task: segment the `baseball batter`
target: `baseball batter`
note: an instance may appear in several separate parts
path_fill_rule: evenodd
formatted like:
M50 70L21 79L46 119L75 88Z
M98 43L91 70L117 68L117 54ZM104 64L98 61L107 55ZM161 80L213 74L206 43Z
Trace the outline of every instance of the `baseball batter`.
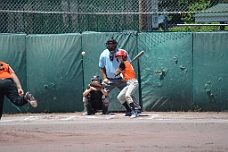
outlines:
M128 60L127 62L127 53L124 51L126 50L120 50L116 53L115 57L120 64L118 68L116 70L114 75L117 76L121 73L122 73L123 79L127 82L127 86L124 87L118 95L117 98L122 105L125 101L125 99L127 100L129 105L130 105L131 109L131 118L133 118L137 117L138 114L136 110L135 109L135 104L134 106L132 95L134 95L134 94L138 87L139 86L138 81L136 78L136 75L134 69L132 65Z

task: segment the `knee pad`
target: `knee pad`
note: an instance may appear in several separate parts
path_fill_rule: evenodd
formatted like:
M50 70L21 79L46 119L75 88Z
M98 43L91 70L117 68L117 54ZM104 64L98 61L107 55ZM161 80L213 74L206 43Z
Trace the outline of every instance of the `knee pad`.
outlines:
M104 96L103 94L102 99L103 104L108 105L110 102L110 98L108 96Z
M84 97L83 98L84 105L86 105L90 103L90 96L89 95Z

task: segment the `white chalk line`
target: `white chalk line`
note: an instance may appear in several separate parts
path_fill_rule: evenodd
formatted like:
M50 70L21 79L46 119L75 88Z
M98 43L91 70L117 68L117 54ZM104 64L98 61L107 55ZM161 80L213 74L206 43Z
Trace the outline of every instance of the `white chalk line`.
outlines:
M110 115L110 116L105 119L111 119L115 117L115 115Z
M153 116L152 114L150 118L147 119L153 119L159 116L158 114L153 114Z
M160 115L158 114L148 114L148 115L149 116L141 117L140 118L140 113L138 117L140 119L154 119ZM144 114L141 116L146 115L147 115L147 114Z
M26 118L24 118L24 121L31 120L36 120L40 119L39 116L30 116Z
M46 116L44 118L42 115L38 116L30 116L23 118L18 117L17 119L11 119L5 120L1 120L1 122L11 122L16 121L14 122L23 121L29 121L42 120L46 120L48 119L48 121L53 120L59 120L63 121L79 119L107 119L107 120L111 119L115 119L116 117L116 119L120 118L118 119L129 118L127 117L123 114L122 116L122 114L118 115L114 114L112 115L102 115L100 116L96 115L92 115L76 116L71 116L63 118L57 117L50 119L49 120ZM156 114L148 115L147 114L144 114L142 115L147 115L148 116L142 117L141 118L139 114L138 120L139 119L154 119L160 115ZM122 117L119 117L120 116Z
M77 116L70 116L70 117L59 119L62 120L71 120L75 118Z

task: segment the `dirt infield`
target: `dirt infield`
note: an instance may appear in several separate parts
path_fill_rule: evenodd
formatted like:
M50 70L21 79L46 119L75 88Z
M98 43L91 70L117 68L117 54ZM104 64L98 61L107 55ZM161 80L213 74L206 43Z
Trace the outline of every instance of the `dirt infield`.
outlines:
M109 151L118 152L175 152L228 152L228 112L218 113L211 112L205 113L186 113L182 112L178 113L172 112L167 113L157 112L143 112L137 118L131 119L123 115L123 113L117 113L109 115L102 115L99 113L92 116L87 116L82 113L46 114L29 114L3 115L2 119L0 122L0 143L1 151L8 152L39 152L43 151L52 152L90 152L88 151L97 152Z

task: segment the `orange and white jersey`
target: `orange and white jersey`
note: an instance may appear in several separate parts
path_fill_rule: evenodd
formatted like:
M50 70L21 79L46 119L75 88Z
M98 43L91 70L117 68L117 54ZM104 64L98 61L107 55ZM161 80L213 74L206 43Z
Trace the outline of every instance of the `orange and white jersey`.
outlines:
M132 65L129 61L122 61L119 66L119 68L120 68L122 72L123 78L124 79L127 81L131 79L136 79L136 75L134 69Z
M11 76L12 72L13 74L14 72L11 67L7 64L1 61L0 62L0 79L7 78L12 78Z

